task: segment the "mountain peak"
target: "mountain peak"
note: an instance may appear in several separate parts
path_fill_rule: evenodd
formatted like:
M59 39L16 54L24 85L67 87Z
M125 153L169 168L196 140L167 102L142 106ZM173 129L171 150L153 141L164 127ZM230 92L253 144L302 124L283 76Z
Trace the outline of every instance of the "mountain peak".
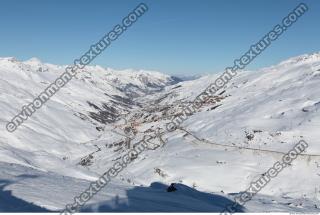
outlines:
M24 62L24 63L31 64L42 64L41 60L35 57L33 57L25 61Z
M279 63L279 65L292 64L303 62L318 61L320 60L320 52L314 52L316 53L306 54L305 54L298 56L290 58Z

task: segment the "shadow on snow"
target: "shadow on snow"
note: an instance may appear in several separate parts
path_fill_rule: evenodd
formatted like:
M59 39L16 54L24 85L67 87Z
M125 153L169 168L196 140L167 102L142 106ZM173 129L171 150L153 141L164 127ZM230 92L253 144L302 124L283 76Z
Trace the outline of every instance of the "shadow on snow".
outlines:
M126 192L127 198L121 198L117 195L114 199L96 204L86 206L80 211L85 212L91 212L89 211L98 212L221 212L228 206L233 204L233 201L225 197L216 194L212 194L198 191L183 184L174 184L178 191L172 192L165 192L168 186L158 182L154 182L148 187L136 187ZM236 208L236 212L244 212L244 208L240 205Z
M0 180L0 212L49 212L49 211L45 209L35 205L33 203L27 202L14 196L11 191L5 190L6 187L14 183L16 181L4 180ZM29 178L34 178L38 176L28 175L19 175L17 179L22 180Z

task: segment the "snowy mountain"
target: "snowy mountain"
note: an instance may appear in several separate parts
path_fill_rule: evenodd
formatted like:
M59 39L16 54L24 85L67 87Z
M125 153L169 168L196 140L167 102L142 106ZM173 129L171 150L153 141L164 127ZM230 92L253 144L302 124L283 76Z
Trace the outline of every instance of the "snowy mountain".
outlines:
M3 128L0 132L0 201L0 211L56 211L64 209L65 205L73 202L73 198L88 188L91 182L103 174L130 149L134 148L145 136L160 133L163 137L151 139L162 146L144 151L125 168L101 191L83 207L83 211L201 211L220 212L233 201L234 197L247 189L251 182L262 175L300 140L305 140L310 147L269 183L250 201L242 207L237 208L238 211L253 212L279 211L284 212L320 212L320 202L320 135L317 131L320 125L320 88L320 53L316 53L292 58L273 66L255 71L242 71L211 99L203 104L197 112L191 115L173 132L166 132L166 124L186 107L208 86L215 81L219 74L215 74L185 81L153 71L115 70L98 66L88 66L78 73L75 78L63 88L29 119L12 134L5 130L6 123L62 73L66 67L45 63L35 58L22 62L12 58L0 58L0 106L1 110L0 123ZM165 188L172 183L176 183L177 192L167 193Z

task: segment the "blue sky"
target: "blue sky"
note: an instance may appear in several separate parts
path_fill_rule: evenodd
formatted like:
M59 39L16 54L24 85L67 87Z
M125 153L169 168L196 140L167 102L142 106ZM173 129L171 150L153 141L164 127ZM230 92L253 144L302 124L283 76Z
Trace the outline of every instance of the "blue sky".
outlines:
M185 0L146 0L149 10L96 59L91 63L118 69L128 68L156 70L170 74L185 75L212 73L222 70L226 67L232 65L234 59L239 57L278 23L293 9L302 1L291 0L272 0L268 1L240 0ZM108 32L142 1L131 0L93 0L89 1L57 0L30 0L26 1L10 0L2 0L0 10L1 31L0 36L0 57L13 56L21 60L37 57L43 61L58 64L70 64L88 49L90 45L97 42L104 34ZM293 56L320 51L320 30L319 26L320 16L320 2L315 0L304 1L309 7L309 11L302 17L263 53L250 64L247 68L254 69L274 64L280 61Z

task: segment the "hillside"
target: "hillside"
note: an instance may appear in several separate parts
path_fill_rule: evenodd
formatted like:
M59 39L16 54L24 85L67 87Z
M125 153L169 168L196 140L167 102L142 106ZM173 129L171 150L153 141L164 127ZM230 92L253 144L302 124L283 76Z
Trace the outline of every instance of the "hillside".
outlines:
M320 126L320 88L320 53L291 58L276 65L255 71L242 71L214 97L202 105L198 111L187 118L178 129L172 132L166 131L166 124L217 78L218 74L204 76L194 80L181 81L174 77L151 71L115 70L98 66L89 66L82 71L49 101L12 134L5 130L6 123L58 76L67 67L43 63L35 58L22 62L12 58L0 58L0 106L2 113L0 123L3 128L0 132L0 197L6 200L0 204L0 211L25 211L62 210L66 204L72 203L74 197L86 189L90 183L104 173L130 149L139 143L145 135L162 134L161 138L151 138L150 148L142 153L93 199L84 207L83 211L221 211L233 200L234 196L246 190L252 181L260 176L294 146L301 139L305 140L310 147L268 184L250 201L237 211L256 212L279 211L284 212L320 212L320 147L319 143L320 135L317 131ZM178 192L168 193L164 189L172 183L177 183ZM152 148L153 144L159 144L160 148ZM15 209L9 204L20 204Z

